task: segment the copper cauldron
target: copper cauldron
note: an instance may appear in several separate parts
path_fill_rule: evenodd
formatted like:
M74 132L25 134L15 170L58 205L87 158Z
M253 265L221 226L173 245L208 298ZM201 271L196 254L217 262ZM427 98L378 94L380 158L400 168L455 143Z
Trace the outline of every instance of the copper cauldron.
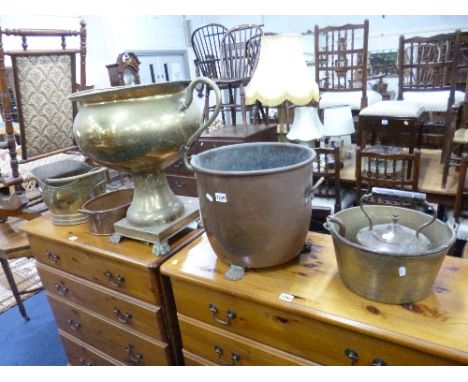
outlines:
M197 183L201 215L208 238L216 254L229 264L248 268L261 268L281 264L297 256L303 247L308 232L311 215L311 204L314 188L312 184L312 162L316 154L314 150L304 146L286 143L275 143L260 142L225 146L203 152L191 158L190 166L195 172Z

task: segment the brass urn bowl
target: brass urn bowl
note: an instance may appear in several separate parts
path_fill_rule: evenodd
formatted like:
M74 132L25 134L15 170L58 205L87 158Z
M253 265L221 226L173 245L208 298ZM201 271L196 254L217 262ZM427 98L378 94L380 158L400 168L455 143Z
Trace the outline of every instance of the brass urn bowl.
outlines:
M184 210L184 205L173 193L162 170L179 158L184 147L194 142L216 117L219 111L220 98L219 89L211 80L201 77L190 82L185 81L84 91L70 95L69 99L78 103L78 109L73 128L75 139L82 152L100 164L113 169L131 171L134 183L134 196L127 213L127 220L131 225L143 227L168 223L178 218ZM200 83L212 87L217 98L217 109L201 127L201 112L196 104L192 103L194 87Z

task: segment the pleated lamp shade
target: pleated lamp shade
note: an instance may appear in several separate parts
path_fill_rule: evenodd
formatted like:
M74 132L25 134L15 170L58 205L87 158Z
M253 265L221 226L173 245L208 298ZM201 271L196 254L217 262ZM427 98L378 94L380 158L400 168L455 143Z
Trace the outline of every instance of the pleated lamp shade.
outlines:
M324 128L320 120L318 115L317 108L313 107L297 107L294 112L294 120L290 130L286 136L288 140L293 141L297 141L295 140L306 142L319 139L322 137Z
M354 125L353 118L350 106L335 106L337 107L324 108L324 135L329 137L350 135L354 133L355 129Z
M253 104L257 100L261 102L264 106L278 106L288 101L295 105L302 106L307 104L313 100L319 101L319 93L318 86L308 69L304 57L302 41L300 35L269 35L262 37L261 42L260 54L257 66L250 81L245 89L245 96L246 104Z

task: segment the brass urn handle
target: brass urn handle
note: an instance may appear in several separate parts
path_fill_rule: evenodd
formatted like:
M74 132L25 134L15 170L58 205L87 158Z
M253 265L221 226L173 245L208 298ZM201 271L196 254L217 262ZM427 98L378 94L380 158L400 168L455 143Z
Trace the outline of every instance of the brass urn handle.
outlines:
M226 320L223 320L217 317L218 311L218 309L215 304L210 304L209 307L210 312L212 312L212 315L215 321L221 324L226 325L230 325L233 319L236 318L236 314L233 310L229 309L226 314Z
M215 345L214 349L218 356L218 359L222 362L223 366L234 366L238 365L237 363L241 358L241 357L238 353L234 352L231 353L231 356L229 361L224 359L224 351L221 346L217 345Z
M199 83L203 83L213 89L215 94L216 100L216 104L213 112L209 118L205 122L202 126L198 128L192 136L187 140L186 144L181 147L182 151L184 164L189 170L194 171L192 166L190 165L188 157L188 153L193 143L197 140L204 130L208 128L217 117L221 108L221 94L219 88L215 82L205 77L200 77L195 79L188 85L186 98L180 109L182 111L186 110L191 104L193 100L193 93L196 87Z

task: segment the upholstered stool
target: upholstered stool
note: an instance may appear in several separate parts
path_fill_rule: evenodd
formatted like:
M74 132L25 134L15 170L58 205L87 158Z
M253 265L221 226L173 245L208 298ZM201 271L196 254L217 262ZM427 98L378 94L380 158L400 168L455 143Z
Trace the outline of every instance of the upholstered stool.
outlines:
M319 108L323 109L331 107L346 105L350 106L352 111L356 111L361 109L361 105L362 91L358 91L336 92L329 92L325 91L321 92L320 97ZM382 102L382 97L379 93L372 90L367 90L367 105L369 106L374 104L378 102Z
M359 147L364 147L368 141L367 134L371 134L371 144L375 144L378 136L385 136L390 141L385 144L396 146L408 147L410 152L413 152L414 148L420 148L422 135L422 116L425 109L419 103L408 101L382 101L373 104L362 110L359 114L358 131L356 143Z

